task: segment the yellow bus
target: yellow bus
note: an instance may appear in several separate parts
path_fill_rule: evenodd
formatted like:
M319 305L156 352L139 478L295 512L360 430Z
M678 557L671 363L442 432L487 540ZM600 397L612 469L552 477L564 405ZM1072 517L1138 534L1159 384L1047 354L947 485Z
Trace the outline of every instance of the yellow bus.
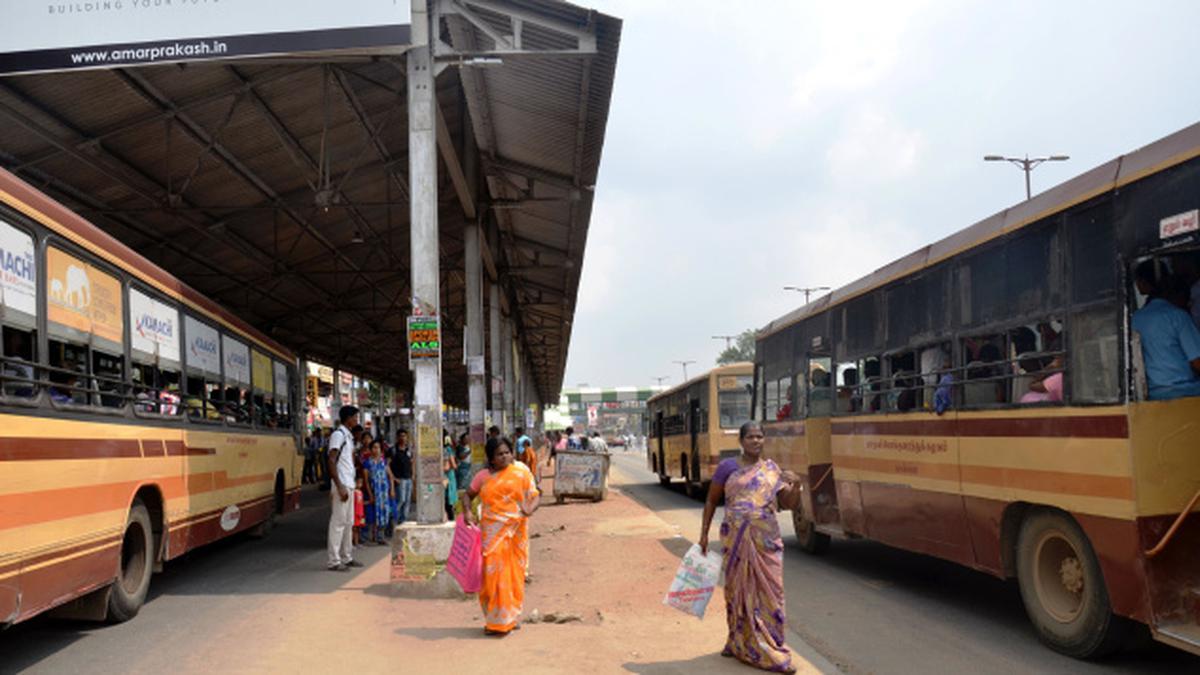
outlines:
M720 366L687 382L657 394L647 400L647 417L650 428L647 456L648 467L658 475L661 484L668 485L674 477L683 478L689 496L700 496L706 492L708 483L720 460L737 455L740 451L737 435L739 426L750 419L751 393L753 365L747 362Z
M1200 257L1200 124L1107 163L911 254L767 325L757 336L754 411L764 425L767 455L803 476L807 490L794 520L802 548L819 552L834 537L863 537L953 561L1004 578L1017 578L1025 608L1041 639L1056 650L1078 657L1098 656L1118 647L1140 622L1159 640L1200 654L1200 518L1192 512L1200 496L1200 396L1159 399L1132 322L1147 301L1133 282L1135 270L1150 269L1165 289L1185 277L1196 292Z
M57 607L66 616L123 621L136 615L147 594L152 571L193 548L250 528L264 533L274 516L299 507L296 361L291 353L91 224L6 171L0 170L0 569L0 626L16 623Z

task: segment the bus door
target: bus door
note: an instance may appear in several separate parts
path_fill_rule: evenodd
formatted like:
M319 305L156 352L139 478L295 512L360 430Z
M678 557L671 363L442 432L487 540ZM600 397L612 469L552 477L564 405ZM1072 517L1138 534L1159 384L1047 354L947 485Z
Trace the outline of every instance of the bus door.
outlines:
M689 402L689 411L688 424L690 435L690 457L688 462L689 474L686 479L693 482L699 482L701 474L700 465L700 446L699 435L701 423L701 414L700 401L692 398Z
M660 409L655 416L655 430L658 456L657 465L659 478L668 477L666 461L664 429L664 414Z

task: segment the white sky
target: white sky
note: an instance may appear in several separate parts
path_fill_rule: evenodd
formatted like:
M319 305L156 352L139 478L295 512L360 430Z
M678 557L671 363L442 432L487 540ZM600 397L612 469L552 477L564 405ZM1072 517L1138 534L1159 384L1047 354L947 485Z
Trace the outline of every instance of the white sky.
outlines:
M1014 165L982 162L983 154L1070 154L1071 161L1041 165L1033 174L1034 193L1200 120L1197 29L1200 6L1190 0L1130 2L819 2L674 0L575 0L625 20L609 123L588 240L564 386L652 385L655 375L681 382L679 359L694 359L689 376L711 366L725 343L710 337L759 327L804 303L802 295L782 290L782 286L839 286L1024 198L1023 175Z

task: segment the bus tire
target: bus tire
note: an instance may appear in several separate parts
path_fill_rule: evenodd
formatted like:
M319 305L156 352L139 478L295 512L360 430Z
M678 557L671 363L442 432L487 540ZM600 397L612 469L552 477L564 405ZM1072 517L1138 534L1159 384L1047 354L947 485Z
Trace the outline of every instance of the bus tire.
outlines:
M694 482L689 478L685 480L685 495L694 499L702 498L703 494L701 483Z
M818 532L815 527L815 523L804 514L803 507L792 510L793 523L799 547L806 552L815 555L823 554L829 549L831 542L830 535Z
M663 474L659 474L658 478L660 485L665 487L670 485L671 481L671 476Z
M148 510L140 499L134 502L130 510L123 536L116 579L112 583L108 601L107 618L110 622L117 623L127 621L137 615L148 593L154 558L154 540L151 520Z
M1098 658L1114 652L1123 645L1130 623L1114 615L1098 560L1087 537L1074 519L1064 513L1050 510L1038 510L1031 513L1022 524L1017 543L1017 573L1021 595L1028 615L1043 643L1061 653L1080 659Z

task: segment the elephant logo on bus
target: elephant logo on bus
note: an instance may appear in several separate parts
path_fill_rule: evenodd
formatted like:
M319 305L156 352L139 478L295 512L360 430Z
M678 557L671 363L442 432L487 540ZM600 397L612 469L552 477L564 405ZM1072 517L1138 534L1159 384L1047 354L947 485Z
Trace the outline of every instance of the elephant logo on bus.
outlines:
M86 270L76 265L69 265L65 272L65 287L62 279L51 279L50 297L53 301L79 309L86 308L90 303L90 282Z

